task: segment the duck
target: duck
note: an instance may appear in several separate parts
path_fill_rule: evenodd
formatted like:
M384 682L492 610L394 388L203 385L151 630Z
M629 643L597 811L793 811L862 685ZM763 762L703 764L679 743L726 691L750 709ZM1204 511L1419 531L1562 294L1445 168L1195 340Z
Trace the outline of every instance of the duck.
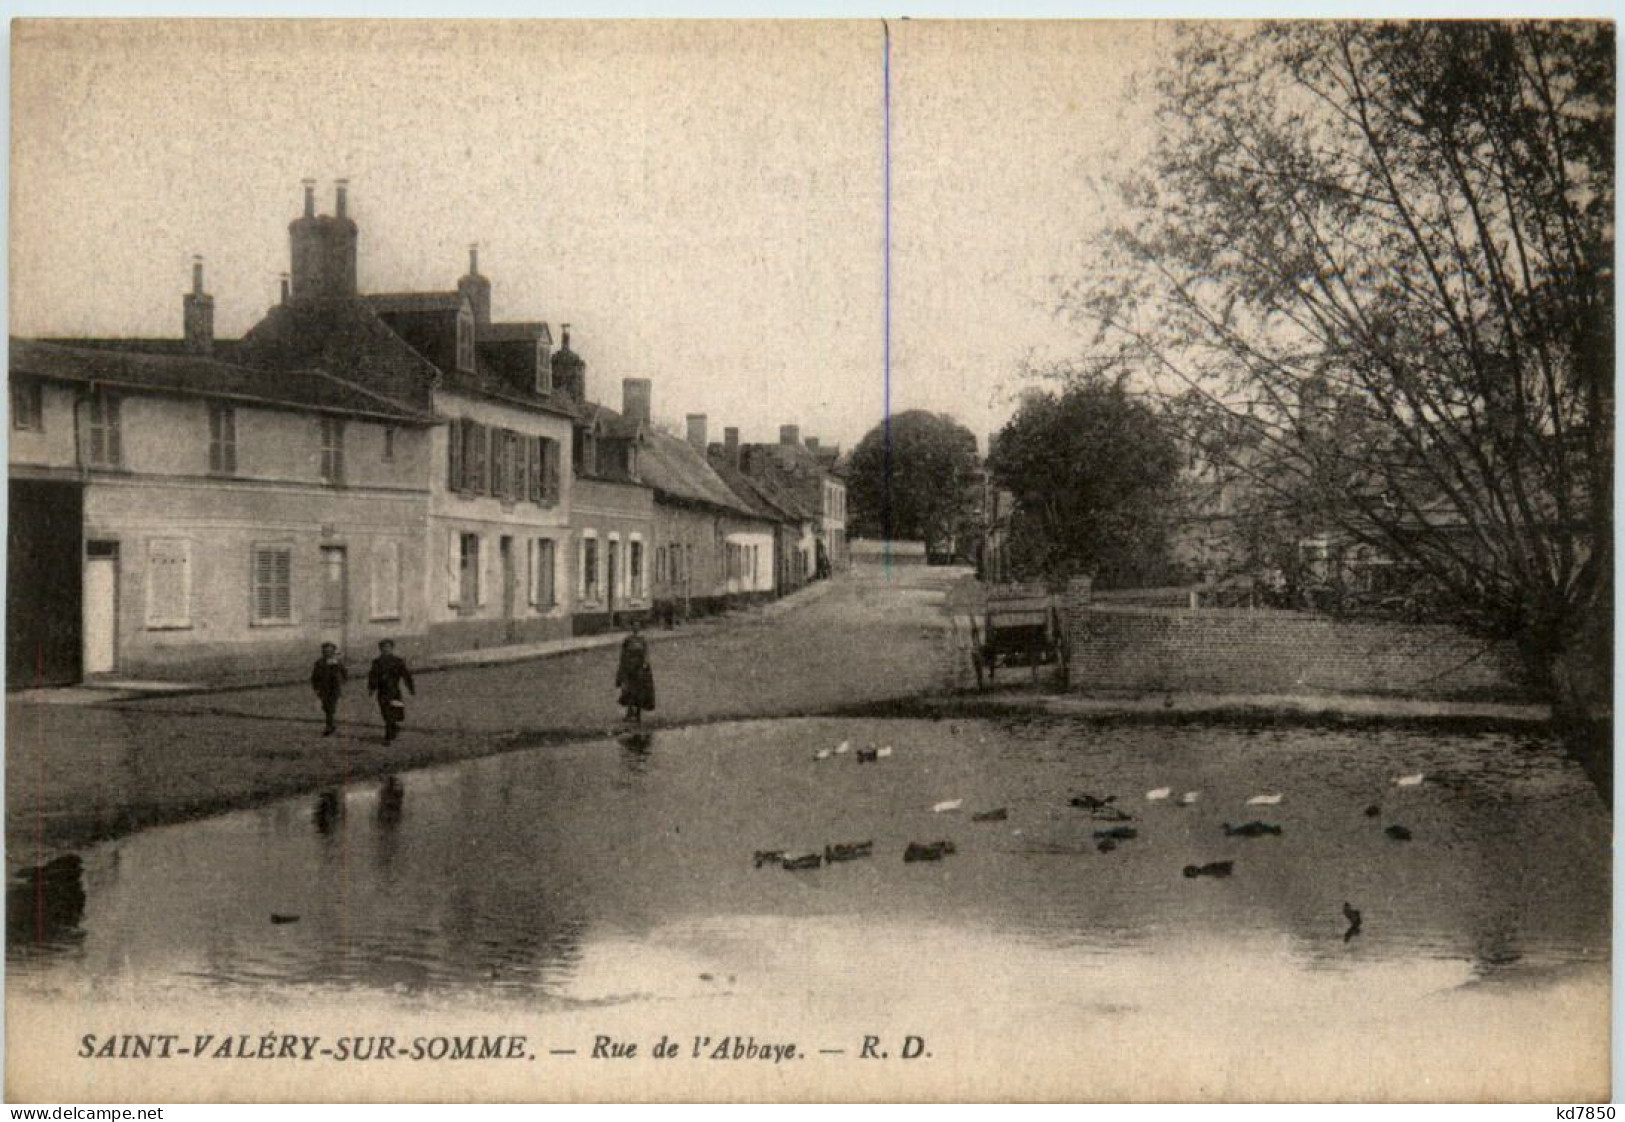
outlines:
M842 755L847 753L850 749L850 741L844 740L834 748L834 755Z
M945 839L937 842L927 843L910 842L906 848L903 860L907 862L930 861L940 860L946 855L956 853L954 843Z
M1008 808L1001 807L972 814L972 822L1001 822L1008 819Z
M1284 796L1280 793L1271 793L1267 794L1259 794L1246 799L1246 805L1253 806L1270 806L1279 805L1282 801Z
M957 799L943 801L936 804L932 807L933 812L939 813L956 811L962 807L964 800L961 798Z
M1283 832L1282 826L1269 824L1257 820L1253 820L1238 826L1233 826L1227 822L1223 824L1223 829L1226 836L1235 836L1253 838L1265 836L1280 836Z
M1404 841L1412 840L1412 833L1405 825L1389 825L1384 831L1387 836L1393 840Z
M1095 830L1093 835L1098 839L1108 839L1116 841L1133 839L1137 837L1137 830L1131 827L1119 826L1105 829Z
M753 855L754 866L759 869L768 864L781 863L785 855L783 850L757 850Z
M294 923L300 921L300 916L296 914L272 913L270 916L270 922L277 925Z
M791 856L786 855L782 859L782 868L789 870L795 870L818 869L822 863L822 856L815 852Z
M1362 920L1361 912L1353 907L1350 903L1345 901L1342 906L1342 912L1349 925L1344 936L1345 943L1360 932Z
M1192 805L1198 801L1200 792L1194 790L1185 792L1178 797L1178 805L1184 806L1188 806Z
M832 758L832 750L828 748L820 748L815 753L815 761L822 761Z
M825 863L834 863L840 861L846 861L870 856L872 852L873 840L868 840L861 842L837 843L831 845L826 845L823 856Z
M1116 801L1116 795L1101 797L1088 794L1080 794L1072 797L1069 801L1069 805L1082 809L1095 810L1103 810Z
M1199 865L1188 865L1183 868L1183 875L1187 878L1195 878L1205 876L1218 878L1229 877L1233 871L1234 860L1222 860Z
M1371 804L1366 807L1364 811L1364 815L1369 818L1375 818L1380 816L1381 812L1380 806L1376 804Z
M857 763L870 763L878 761L878 749L872 747L858 749L855 754Z
M1171 788L1164 786L1146 792L1145 798L1149 801L1154 801L1163 800L1169 798L1172 793Z
M1393 780L1394 785L1398 787L1411 787L1420 786L1424 781L1425 777L1423 773L1416 773L1398 777Z
M1098 851L1104 854L1114 851L1117 847L1117 841L1111 838L1104 838L1098 842L1096 847Z
M889 745L880 747L876 751L876 757L882 759L891 757L893 753L893 748Z

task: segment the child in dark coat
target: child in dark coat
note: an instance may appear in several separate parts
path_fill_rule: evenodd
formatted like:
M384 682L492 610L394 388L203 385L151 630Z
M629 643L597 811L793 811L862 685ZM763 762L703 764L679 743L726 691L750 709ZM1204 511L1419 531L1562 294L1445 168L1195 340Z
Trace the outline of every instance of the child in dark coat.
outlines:
M371 665L368 681L369 692L376 694L385 729L385 742L395 740L406 709L401 691L402 684L415 696L415 685L410 671L404 660L394 654L394 642L386 639L379 642L380 655Z
M321 704L325 718L324 736L333 735L336 730L335 715L343 686L347 680L347 670L334 643L322 643L321 656L315 663L310 678L311 685Z

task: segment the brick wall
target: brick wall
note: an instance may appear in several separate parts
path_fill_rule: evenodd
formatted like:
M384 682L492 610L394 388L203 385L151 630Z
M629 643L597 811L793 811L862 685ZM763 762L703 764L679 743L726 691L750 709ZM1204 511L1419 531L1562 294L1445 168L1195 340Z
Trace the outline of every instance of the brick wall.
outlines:
M1212 609L1200 610L1106 606L1090 602L1087 589L1073 588L1068 595L1068 635L1071 646L1070 678L1073 689L1218 692L1249 694L1369 693L1440 699L1518 700L1526 694L1517 684L1516 655L1509 644L1489 645L1447 626L1345 621L1297 612Z

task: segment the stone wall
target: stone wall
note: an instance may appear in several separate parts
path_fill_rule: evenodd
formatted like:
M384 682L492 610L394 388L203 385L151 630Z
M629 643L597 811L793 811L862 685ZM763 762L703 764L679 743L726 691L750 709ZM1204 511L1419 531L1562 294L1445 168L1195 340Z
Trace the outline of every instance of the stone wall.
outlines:
M1383 694L1436 699L1520 700L1527 694L1517 683L1517 657L1510 644L1488 644L1447 626L1339 620L1299 612L1118 607L1090 603L1086 590L1074 590L1067 600L1071 688L1085 692L1111 690L1265 694Z

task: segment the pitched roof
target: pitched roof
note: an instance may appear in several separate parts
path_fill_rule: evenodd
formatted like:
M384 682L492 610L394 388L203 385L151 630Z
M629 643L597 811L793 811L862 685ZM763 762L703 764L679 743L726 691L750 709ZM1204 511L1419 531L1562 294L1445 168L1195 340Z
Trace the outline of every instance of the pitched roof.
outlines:
M482 345L488 342L501 343L524 341L534 344L539 338L551 343L552 339L549 324L541 321L529 321L527 322L494 322L481 325L477 328L477 341Z
M261 404L268 406L368 416L405 424L432 424L432 416L319 369L264 370L195 355L154 354L116 349L61 345L49 340L12 339L10 344L10 370L15 374L82 383L95 382L111 386Z
M641 478L657 492L680 500L699 503L753 517L762 517L754 508L734 493L693 446L675 437L649 429L640 447L639 467Z
M724 454L714 446L709 458L710 466L728 486L748 502L775 520L805 521L815 519L816 515L795 494L766 478L752 477L728 464Z
M433 388L441 379L439 370L359 300L284 303L276 306L244 336L232 352L234 361L251 366L272 369L318 369L425 411L431 406Z
M385 313L457 312L461 304L460 294L455 291L438 292L410 292L376 293L362 295L360 299L376 312Z

